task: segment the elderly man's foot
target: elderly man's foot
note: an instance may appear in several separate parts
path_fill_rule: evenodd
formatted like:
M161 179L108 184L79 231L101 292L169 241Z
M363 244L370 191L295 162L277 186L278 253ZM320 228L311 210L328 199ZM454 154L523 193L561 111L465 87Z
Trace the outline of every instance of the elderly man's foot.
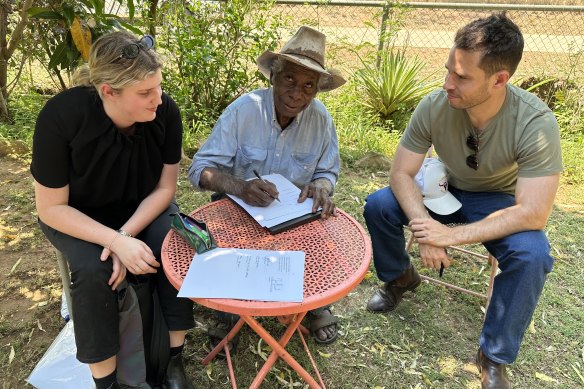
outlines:
M476 364L480 373L481 385L482 389L509 389L512 387L510 382L508 379L506 371L506 365L497 363L491 360L483 354L482 350L479 348L476 359Z
M374 312L388 312L394 310L401 301L403 294L407 291L413 291L420 285L421 279L414 266L410 266L400 277L390 282L384 284L370 299L367 304L367 310Z
M207 331L210 341L210 345L212 349L216 347L228 334L231 330L237 321L239 317L234 315L234 319L230 318L224 319L220 319L214 326L210 325ZM237 351L237 347L240 335L239 331L232 340L227 344L229 351L232 356ZM222 349L217 356L226 357L225 353Z
M338 318L332 314L331 310L328 307L321 310L317 310L316 313L310 312L307 314L310 322L310 331L316 343L323 344L329 344L335 341L338 337Z

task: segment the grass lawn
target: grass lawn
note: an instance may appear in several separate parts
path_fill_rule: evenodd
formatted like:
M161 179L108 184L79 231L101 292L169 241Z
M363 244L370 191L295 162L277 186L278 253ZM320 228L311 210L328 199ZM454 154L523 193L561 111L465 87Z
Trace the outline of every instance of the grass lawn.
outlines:
M473 363L482 322L484 300L423 282L415 293L409 293L395 312L388 314L373 314L365 311L365 303L380 283L371 266L371 272L355 290L334 305L334 311L341 319L341 336L333 345L321 346L310 340L309 344L328 388L479 388L477 373ZM25 379L64 324L59 315L61 285L52 250L37 228L31 179L25 162L1 157L2 171L0 197L0 249L3 259L0 263L0 302L0 384L3 389L26 387ZM508 369L516 388L576 388L584 386L584 294L582 248L584 217L584 198L581 185L563 184L547 229L556 261L516 362ZM217 360L205 368L199 363L210 349L205 329L213 321L209 309L195 307L197 327L189 332L186 350L187 371L200 388L230 388L224 360ZM387 174L344 169L335 196L336 204L363 224L362 209L365 195L387 184ZM248 387L270 349L249 329L244 327L235 359L235 368L240 387ZM488 282L488 267L483 263L456 256L454 265L445 272L444 279L483 292ZM279 361L268 375L263 388L304 387L304 382L286 365ZM183 210L192 210L208 201L208 193L193 192L182 169L177 199ZM302 353L301 343L294 337L288 349L307 367L310 363ZM266 318L261 322L276 334L284 331L275 320Z
M327 386L333 388L479 388L478 373L473 363L482 324L484 300L424 282L415 293L409 293L395 312L388 314L372 314L365 310L365 303L379 284L371 264L371 272L361 284L345 298L334 305L334 311L341 319L341 336L335 344L324 346L308 342ZM513 382L517 388L575 388L583 386L584 362L584 291L581 242L584 237L580 227L584 224L584 199L578 186L564 185L559 194L547 229L556 261L516 362L508 369ZM209 347L204 327L212 321L207 308L197 307L195 314L201 325L190 333L188 346L189 371L205 388L229 388L226 363L220 359L205 368L198 363L205 355ZM362 211L365 195L387 184L387 174L344 170L335 195L336 204L363 224ZM248 386L270 350L251 330L244 328L235 359L236 376L241 387ZM484 292L488 283L488 265L464 256L455 256L454 266L445 271L444 280ZM305 383L284 363L278 362L267 378L265 387L303 387ZM194 193L184 177L179 187L179 202L184 209L192 209L207 201L208 194ZM263 318L262 323L273 331L280 331L275 320ZM301 343L293 338L290 350L302 353ZM304 366L310 366L307 357L299 357ZM430 271L423 269L423 273L430 275Z
M396 311L388 314L372 314L365 310L366 302L380 284L372 266L364 281L345 298L334 304L333 310L341 319L341 335L337 342L327 346L316 345L311 339L309 345L328 388L480 388L474 361L484 310L484 300L424 282L414 293L408 293ZM0 389L13 389L27 387L25 380L63 326L59 313L61 284L52 249L37 227L32 180L28 171L28 157L16 159L0 157L0 291ZM508 370L515 388L584 388L584 268L582 242L584 238L584 153L581 141L563 140L564 174L553 212L546 228L556 260L516 361ZM360 169L355 162L367 149L389 154L394 150L398 137L360 122L353 106L340 99L336 106L329 101L338 128L343 166L335 197L336 204L364 225L362 214L364 199L370 193L387 185L387 173ZM194 312L198 327L189 332L185 353L188 372L198 388L230 388L225 360L217 360L205 368L200 362L210 349L205 329L213 320L209 309L197 306ZM248 387L270 350L249 328L244 328L234 360L239 387ZM453 266L445 272L443 280L483 292L487 289L489 271L488 264L457 255ZM307 386L294 372L280 360L266 377L265 388L294 388ZM183 211L188 212L208 202L210 194L193 191L187 179L184 165L180 176L177 198ZM24 107L17 111L24 115L16 124L4 128L2 132L8 140L27 133L23 143L29 144L35 109L24 98L18 100ZM293 338L288 349L305 366L311 366L298 339ZM260 321L273 333L284 332L276 320L265 318ZM432 275L431 271L419 268L422 273ZM34 104L41 106L43 102L33 98ZM346 112L340 110L341 105L349 108Z

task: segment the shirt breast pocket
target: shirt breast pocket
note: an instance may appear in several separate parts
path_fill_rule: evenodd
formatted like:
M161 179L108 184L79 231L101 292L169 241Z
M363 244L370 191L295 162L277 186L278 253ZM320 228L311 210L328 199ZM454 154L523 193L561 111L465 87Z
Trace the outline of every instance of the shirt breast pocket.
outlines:
M311 181L313 175L317 164L317 156L312 154L306 153L293 153L292 155L290 167L290 180L299 186L303 186L307 184Z
M267 150L260 148L245 146L238 148L236 154L233 169L233 175L242 178L248 176L247 172L249 172L254 169L262 170L260 168L264 163L267 157Z

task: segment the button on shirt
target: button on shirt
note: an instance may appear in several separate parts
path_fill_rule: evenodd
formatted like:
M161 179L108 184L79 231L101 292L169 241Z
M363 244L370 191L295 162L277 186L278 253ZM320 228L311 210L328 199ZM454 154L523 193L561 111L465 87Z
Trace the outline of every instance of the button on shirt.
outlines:
M277 121L273 99L273 88L256 90L240 97L227 107L218 120L211 134L205 143L195 155L189 170L189 179L195 187L200 188L200 177L203 170L208 167L216 168L241 179L254 178L253 170L257 170L262 175L279 173L299 187L304 186L317 178L326 178L335 186L340 168L340 161L336 131L332 118L322 103L315 99L283 131Z

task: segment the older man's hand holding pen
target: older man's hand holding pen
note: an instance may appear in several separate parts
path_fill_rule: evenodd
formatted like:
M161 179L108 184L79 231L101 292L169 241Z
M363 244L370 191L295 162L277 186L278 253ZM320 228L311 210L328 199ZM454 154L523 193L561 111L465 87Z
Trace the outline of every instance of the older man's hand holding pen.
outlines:
M240 193L236 194L240 197L248 204L255 206L265 207L271 204L275 200L279 201L278 197L279 193L275 185L269 181L263 180L255 170L254 173L258 179L256 179L242 182L243 187Z

